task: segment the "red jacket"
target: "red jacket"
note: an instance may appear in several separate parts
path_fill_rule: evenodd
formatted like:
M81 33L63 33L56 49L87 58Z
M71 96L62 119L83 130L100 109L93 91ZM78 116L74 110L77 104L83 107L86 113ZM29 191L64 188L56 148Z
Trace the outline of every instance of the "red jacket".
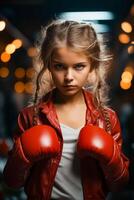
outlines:
M24 186L25 191L28 197L28 200L50 200L52 188L60 160L62 152L63 142L62 134L59 123L57 118L55 109L51 99L49 99L48 102L43 102L38 104L39 114L38 123L51 125L56 131L59 139L61 143L61 150L58 156L54 158L49 159L45 159L45 158L34 164L30 163L26 158L23 153L21 147L17 142L17 138L21 134L27 129L31 127L33 122L33 106L27 107L23 109L18 118L18 129L17 133L14 138L14 144L12 149L9 153L9 156L6 165L4 169L4 173L5 180L8 185L13 188L18 188ZM112 130L110 134L112 135L115 141L114 148L114 153L112 158L108 165L104 165L100 164L97 160L91 157L84 159L80 160L81 177L81 181L83 189L83 200L104 200L106 196L109 191L115 191L121 189L128 180L128 168L129 162L128 160L121 151L122 141L120 126L118 118L114 111L108 108L107 107L107 111L111 120ZM83 91L85 101L87 106L86 119L86 124L91 124L97 125L101 127L106 128L104 118L94 105L92 99L92 94L84 90Z

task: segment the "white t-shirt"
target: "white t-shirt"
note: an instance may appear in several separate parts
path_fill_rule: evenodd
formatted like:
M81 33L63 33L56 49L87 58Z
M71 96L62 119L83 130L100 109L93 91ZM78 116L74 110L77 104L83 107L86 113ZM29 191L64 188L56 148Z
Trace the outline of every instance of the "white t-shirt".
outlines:
M81 128L75 129L72 128L66 125L60 123L61 128L63 137L63 147L62 156L59 165L56 175L54 185L52 189L52 191L51 198L54 200L83 200L83 194L80 175L79 161L76 152L76 142Z

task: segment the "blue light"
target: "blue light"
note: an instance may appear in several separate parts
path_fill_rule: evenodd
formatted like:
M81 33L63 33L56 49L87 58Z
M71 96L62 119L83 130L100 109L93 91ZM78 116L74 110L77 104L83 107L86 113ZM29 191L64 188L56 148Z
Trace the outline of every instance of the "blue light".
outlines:
M94 11L89 12L64 12L59 14L60 19L71 20L77 21L88 20L113 20L114 18L114 14L112 12L106 11Z
M57 14L56 18L62 20L69 20L81 22L87 23L92 25L96 31L96 32L101 33L108 32L110 31L110 27L106 24L104 22L99 23L100 21L105 20L114 20L115 18L114 14L112 12L106 11L93 11L95 12L91 11L92 12L88 11L90 12L64 12Z

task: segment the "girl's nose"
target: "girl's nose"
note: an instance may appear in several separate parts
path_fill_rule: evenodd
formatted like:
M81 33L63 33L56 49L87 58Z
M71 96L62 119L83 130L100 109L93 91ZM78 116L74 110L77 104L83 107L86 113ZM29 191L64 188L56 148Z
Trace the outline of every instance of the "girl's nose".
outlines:
M67 71L64 77L65 82L71 82L73 79L73 74L71 70L67 70Z

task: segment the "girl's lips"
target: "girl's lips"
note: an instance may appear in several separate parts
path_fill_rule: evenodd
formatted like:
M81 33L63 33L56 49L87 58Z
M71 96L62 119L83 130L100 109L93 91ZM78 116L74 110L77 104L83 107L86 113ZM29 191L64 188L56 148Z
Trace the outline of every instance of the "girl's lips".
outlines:
M77 86L72 85L66 85L63 87L72 87L73 88Z
M66 89L64 90L73 90L77 88L76 86L68 85L63 87Z

